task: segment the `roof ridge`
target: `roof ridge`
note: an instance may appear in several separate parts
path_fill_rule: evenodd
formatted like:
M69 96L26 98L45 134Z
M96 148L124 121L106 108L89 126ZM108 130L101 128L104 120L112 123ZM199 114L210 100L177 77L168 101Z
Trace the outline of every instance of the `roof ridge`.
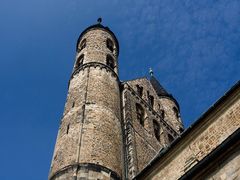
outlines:
M152 85L158 96L169 96L170 95L160 83L154 76L151 76L150 78L150 82Z

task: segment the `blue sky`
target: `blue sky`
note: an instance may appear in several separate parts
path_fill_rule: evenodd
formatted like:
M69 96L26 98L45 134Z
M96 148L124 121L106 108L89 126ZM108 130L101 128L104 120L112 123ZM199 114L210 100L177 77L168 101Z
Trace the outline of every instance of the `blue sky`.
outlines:
M63 111L67 90L67 86L74 61L76 41L80 33L88 26L94 24L100 15L103 19L103 24L109 26L116 35L120 44L120 80L125 80L148 75L148 68L152 67L155 75L166 89L175 96L181 107L181 114L186 128L190 125L234 84L240 79L240 0L153 0L149 1L143 0L103 0L99 1L71 0L0 0L0 6L0 83L0 102L1 124L0 128L1 148L0 180L7 180L15 179L24 180L42 180L47 178L60 119Z

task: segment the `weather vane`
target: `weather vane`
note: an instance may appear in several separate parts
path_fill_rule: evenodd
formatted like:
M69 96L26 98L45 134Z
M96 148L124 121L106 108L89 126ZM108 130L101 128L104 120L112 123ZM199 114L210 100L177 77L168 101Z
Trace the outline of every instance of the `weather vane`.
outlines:
M153 76L153 72L152 68L149 68L149 73L152 77Z
M100 16L97 20L98 24L101 24L102 20L102 18Z

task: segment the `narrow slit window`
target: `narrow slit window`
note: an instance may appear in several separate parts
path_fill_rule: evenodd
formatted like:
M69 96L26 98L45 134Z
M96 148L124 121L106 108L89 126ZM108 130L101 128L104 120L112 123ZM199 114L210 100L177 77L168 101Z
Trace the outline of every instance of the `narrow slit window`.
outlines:
M144 110L140 104L136 104L136 107L137 119L142 126L144 126Z
M153 109L154 101L154 97L151 95L150 94L148 90L147 93L148 102Z
M152 108L153 108L154 104L154 97L150 95L149 97L149 101Z
M70 124L68 124L67 127L66 134L70 133L69 132Z
M172 143L174 140L173 136L170 134L168 134L168 139L169 143Z
M165 114L164 110L160 110L160 114L163 119L165 118Z
M140 97L142 97L143 93L143 87L142 87L138 85L136 85L137 89L137 92Z
M155 120L153 120L153 122L154 134L157 140L160 141L160 127L159 123Z

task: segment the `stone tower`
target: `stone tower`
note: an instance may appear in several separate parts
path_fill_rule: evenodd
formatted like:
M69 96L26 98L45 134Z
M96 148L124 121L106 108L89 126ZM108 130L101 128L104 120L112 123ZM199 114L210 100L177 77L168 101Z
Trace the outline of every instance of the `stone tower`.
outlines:
M110 29L100 24L100 23L89 27L82 32L77 42L76 55L76 59L69 85L68 93L64 111L59 130L56 143L50 171L49 180L76 179L122 179L123 148L122 141L120 102L120 82L118 76L118 57L119 49L118 40Z
M63 115L58 134L50 171L49 180L82 179L132 179L148 165L158 152L167 147L180 135L183 130L183 125L180 116L180 109L178 104L174 97L168 93L154 76L152 71L150 78L145 77L127 81L119 81L118 74L118 61L119 47L117 39L111 30L99 23L85 29L81 34L77 42L76 54L76 58L69 85L68 94Z
M160 114L174 129L176 131L180 133L183 131L183 125L180 116L180 108L178 103L174 97L166 91L152 74L150 78L150 81L157 94L159 99L158 110ZM171 137L168 138L171 139Z
M89 27L82 32L77 42L75 63L69 83L67 99L57 138L48 180L85 180L89 179L100 180L106 180L157 179L197 179L205 177L226 177L230 175L234 179L239 172L238 164L239 160L239 139L240 134L239 125L239 94L240 88L239 83L228 92L197 121L185 131L180 115L180 108L177 101L160 83L150 70L150 77L143 77L125 81L120 81L118 77L118 61L119 47L117 39L110 29L100 24L100 18L99 23Z

